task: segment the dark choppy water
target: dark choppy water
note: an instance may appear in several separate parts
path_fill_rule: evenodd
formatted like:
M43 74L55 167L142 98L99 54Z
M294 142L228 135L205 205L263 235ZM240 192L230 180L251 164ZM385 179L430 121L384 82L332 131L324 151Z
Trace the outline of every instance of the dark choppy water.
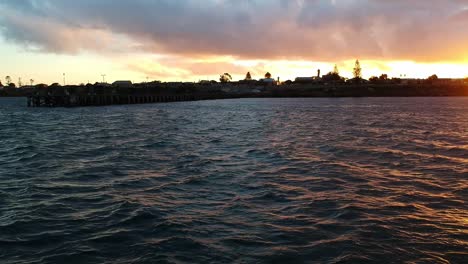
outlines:
M468 98L376 98L370 99L256 99L70 109L26 109L24 99L0 99L0 263L7 263L337 263L468 263Z

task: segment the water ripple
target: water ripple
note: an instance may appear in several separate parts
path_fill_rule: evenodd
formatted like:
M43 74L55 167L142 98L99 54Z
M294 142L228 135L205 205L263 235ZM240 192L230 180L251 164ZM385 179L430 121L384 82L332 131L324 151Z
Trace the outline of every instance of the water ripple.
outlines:
M369 98L365 99L253 99L68 109L27 109L23 99L0 99L0 258L2 263L320 263L465 263L468 256L468 102L466 98Z

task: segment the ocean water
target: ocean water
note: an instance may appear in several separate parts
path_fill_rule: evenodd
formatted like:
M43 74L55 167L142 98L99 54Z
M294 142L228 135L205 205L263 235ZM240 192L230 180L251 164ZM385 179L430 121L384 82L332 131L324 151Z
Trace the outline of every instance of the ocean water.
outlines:
M0 99L0 263L358 263L468 263L468 98L259 99L247 99L65 109L25 108L25 99Z

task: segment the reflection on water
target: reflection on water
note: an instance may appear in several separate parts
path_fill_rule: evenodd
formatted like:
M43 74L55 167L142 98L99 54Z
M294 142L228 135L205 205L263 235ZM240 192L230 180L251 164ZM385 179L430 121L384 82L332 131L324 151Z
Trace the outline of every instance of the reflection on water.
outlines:
M262 262L295 263L307 262L338 263L410 262L415 263L463 263L468 257L468 98L370 98L364 99L254 99L69 109L26 109L20 99L0 99L0 258L3 263L143 263L147 262L192 263Z

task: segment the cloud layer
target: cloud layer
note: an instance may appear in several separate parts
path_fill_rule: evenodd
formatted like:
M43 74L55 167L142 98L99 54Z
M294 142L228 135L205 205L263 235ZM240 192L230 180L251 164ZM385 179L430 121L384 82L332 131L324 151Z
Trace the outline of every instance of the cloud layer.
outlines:
M0 5L0 26L5 37L30 49L56 53L77 53L81 51L115 52L141 52L197 56L216 55L228 55L244 59L303 59L319 61L335 61L359 57L365 59L432 61L462 61L467 59L468 33L468 0L249 0L99 0L1 0Z

